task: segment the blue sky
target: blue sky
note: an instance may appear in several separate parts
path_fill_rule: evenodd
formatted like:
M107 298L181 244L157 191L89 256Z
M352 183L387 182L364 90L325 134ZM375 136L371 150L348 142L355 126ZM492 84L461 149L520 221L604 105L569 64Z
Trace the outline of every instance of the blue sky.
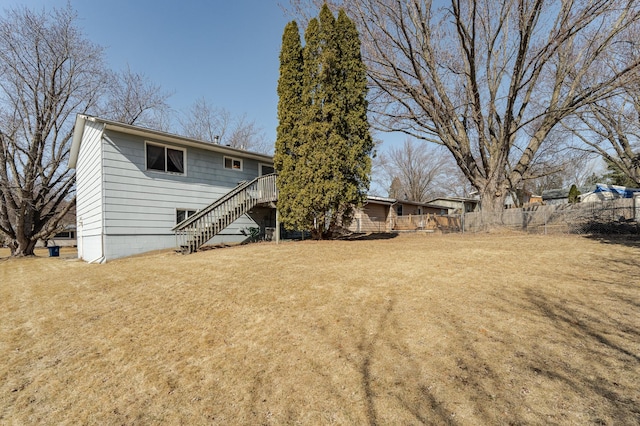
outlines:
M129 66L133 72L144 74L153 82L172 94L168 102L177 113L185 113L198 98L203 97L212 105L230 111L234 117L245 116L261 127L269 143L275 143L277 123L277 82L279 74L279 56L284 26L292 19L283 8L288 6L288 0L109 0L69 0L72 7L78 14L78 23L89 40L105 48L105 58L111 70L120 71ZM16 6L25 6L35 10L66 7L67 0L0 0L0 10ZM384 140L384 144L378 147L378 151L383 151L405 139L404 135L376 133L373 138ZM386 194L386 189L379 187L375 178L369 193Z
M107 64L114 70L126 69L127 63L134 72L145 74L150 80L173 94L168 101L174 110L185 111L198 98L203 97L214 106L228 109L235 117L245 114L263 128L268 139L274 142L277 123L277 85L281 39L284 27L290 19L278 4L287 4L285 0L186 0L180 1L158 0L70 0L71 6L78 12L78 23L90 40L104 47ZM34 9L57 7L64 7L68 0L0 0L0 9L21 5Z

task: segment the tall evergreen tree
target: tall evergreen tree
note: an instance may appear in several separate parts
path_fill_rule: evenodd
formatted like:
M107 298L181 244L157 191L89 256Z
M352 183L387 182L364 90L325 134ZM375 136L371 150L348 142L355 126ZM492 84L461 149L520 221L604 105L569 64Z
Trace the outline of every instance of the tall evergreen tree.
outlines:
M300 104L295 106L280 95L279 112L295 108L298 120L296 126L287 126L281 114L276 152L276 169L279 174L279 196L278 205L282 221L289 228L310 230L315 238L326 237L336 226L350 222L354 205L361 204L368 188L371 165L370 155L373 149L367 117L365 68L360 57L360 44L356 27L342 10L336 19L325 4L318 18L311 19L305 32L305 45L303 49ZM281 53L281 71L279 85L285 85L292 74ZM285 37L289 29L284 30L282 53L290 48L285 45ZM292 139L295 143L286 145Z
M278 120L277 137L275 145L274 164L277 173L277 185L279 189L279 199L284 200L294 200L298 197L295 187L296 165L299 154L299 126L301 118L302 106L303 51L297 22L293 21L286 25L283 36L280 58L280 73L277 90L279 98L278 107ZM293 202L278 202L278 209L285 225L295 228L303 228L302 223L289 220L297 216L299 206Z

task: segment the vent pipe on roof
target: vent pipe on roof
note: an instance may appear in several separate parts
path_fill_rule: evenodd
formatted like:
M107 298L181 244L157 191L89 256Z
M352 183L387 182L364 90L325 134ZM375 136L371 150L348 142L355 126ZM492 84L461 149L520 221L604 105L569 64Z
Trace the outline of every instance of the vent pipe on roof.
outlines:
M219 143L220 136L219 135L215 135L214 137L214 141L212 141L216 144L220 144Z

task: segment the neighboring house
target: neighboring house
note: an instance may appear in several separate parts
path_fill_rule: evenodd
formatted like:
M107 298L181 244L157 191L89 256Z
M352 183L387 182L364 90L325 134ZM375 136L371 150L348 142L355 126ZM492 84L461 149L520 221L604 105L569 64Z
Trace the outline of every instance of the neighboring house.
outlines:
M59 223L61 230L46 241L40 240L37 244L38 247L53 246L74 247L77 245L76 232L76 222L75 209L71 208ZM60 207L67 207L64 204Z
M531 194L528 203L524 206L540 205L543 203L543 200L541 195L537 195Z
M474 212L479 210L479 201L477 198L459 197L440 197L429 201L430 204L434 204L446 207L447 209L447 214L451 215L456 214L467 213Z
M85 115L77 115L68 168L76 169L76 212L78 257L90 262L102 262L121 257L158 249L174 248L178 245L174 229L177 225L201 216L201 210L220 214L219 210L209 207L214 201L228 198L229 192L244 182L249 182L262 175L273 173L273 159L269 156ZM217 218L216 224L208 223L210 230L215 224L214 237L201 241L204 234L197 234L198 244L191 247L190 252L204 243L239 242L248 238L248 229L259 227L262 231L275 225L275 211L246 201L249 197L245 191L237 190L234 196L244 195L245 202L226 212L223 218ZM186 230L193 237L199 231Z
M512 192L508 192L505 198L505 203L504 208L506 209L522 207L527 207L538 204L542 204L542 197L534 194L527 190L522 189L518 189Z
M595 189L591 191L583 193L579 196L580 202L594 202L625 198L633 198L635 193L636 194L640 193L640 188L630 188L622 186L602 184L598 183Z
M570 188L564 188L562 189L557 189L545 190L542 194L542 198L543 204L549 205L568 204L569 200L569 196ZM590 186L578 187L578 191L583 194L594 191L596 188L595 184Z
M353 220L348 229L353 232L389 232L395 230L405 230L422 229L426 228L427 222L427 215L435 216L447 214L447 207L430 203L422 203L383 197L368 196L362 208L356 210Z
M65 227L65 229L57 233L51 238L46 241L39 241L37 244L38 247L50 246L73 247L77 246L76 229L76 224L70 224Z

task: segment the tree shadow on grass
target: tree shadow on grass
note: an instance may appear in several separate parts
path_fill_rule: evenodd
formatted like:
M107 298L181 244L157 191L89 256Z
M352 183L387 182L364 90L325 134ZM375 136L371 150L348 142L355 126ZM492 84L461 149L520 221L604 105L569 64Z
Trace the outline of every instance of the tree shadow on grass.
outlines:
M581 225L580 230L587 238L607 244L612 244L623 245L631 247L640 248L640 223L632 219L628 220L622 219L618 221L604 221L595 219Z
M501 329L488 331L478 325L485 319L468 315L464 309L439 318L429 317L447 344L424 341L426 351L417 353L411 335L402 330L402 317L396 312L396 300L390 299L376 308L367 310L365 320L352 320L346 328L351 334L337 336L326 330L325 338L360 377L361 409L369 425L392 423L401 419L401 423L437 424L500 423L507 424L573 422L580 418L596 424L640 424L640 395L635 384L640 370L640 331L637 327L637 312L640 296L633 289L612 285L606 296L619 306L618 312L612 313L594 303L585 304L582 300L556 300L551 293L531 288L519 289L498 299L487 301L485 312L503 311L500 315L507 319L525 315L527 326L546 332L534 341L520 338L517 330Z
M555 300L540 292L530 290L527 295L529 302L541 316L553 325L555 335L552 339L561 339L569 347L573 346L587 362L572 363L569 356L565 359L560 358L555 354L542 349L530 361L530 367L532 371L556 382L561 382L578 395L588 397L600 406L594 411L591 421L597 424L609 424L602 417L610 418L617 424L640 424L640 394L635 387L637 383L630 387L621 380L627 372L640 371L640 355L639 351L640 333L632 318L637 317L639 299L631 297L621 297L620 293L609 293L619 301L619 312L609 312L599 309L597 303L592 304L586 309L564 300Z
M454 325L447 326L446 321L441 324L447 333L458 334L461 344L459 352L449 355L455 358L455 367L445 374L435 366L429 366L430 372L425 376L425 360L414 352L404 336L398 333L400 319L395 310L395 299L390 299L373 312L367 312L366 322L349 322L346 328L353 331L350 337L336 339L336 335L328 334L324 337L340 354L340 359L346 359L360 378L359 392L362 396L362 410L367 424L372 426L380 424L440 424L453 425L466 423L456 418L455 403L448 399L448 395L462 395L459 399L469 403L475 419L485 424L494 423L496 419L486 401L493 399L492 390L500 386L500 378L473 348L472 337L464 331L456 330ZM433 382L437 376L444 376L447 382L448 393L437 392Z
M366 241L389 240L398 237L398 233L384 232L386 233L379 233L357 234L352 234L345 236L339 238L339 240L350 241Z
M585 237L601 243L606 244L610 244L621 245L636 248L640 248L640 234L592 234Z
M327 423L390 424L550 424L575 423L608 424L640 424L640 395L636 384L640 378L639 282L632 279L624 282L606 281L606 274L599 281L583 282L584 277L567 272L563 278L581 285L565 292L560 288L532 285L516 286L473 300L471 306L461 306L443 299L427 304L434 312L421 312L419 305L403 306L407 299L390 294L380 299L354 298L349 310L328 315L324 305L312 319L308 332L328 356L295 354L306 359L300 365L310 366L314 387L320 388L328 401L327 408ZM624 261L631 274L640 274L640 266L625 258L603 259L603 268L614 270ZM292 404L286 423L300 422L301 410ZM415 314L429 325L425 330L409 329L417 323L406 319ZM257 388L265 387L258 376Z

